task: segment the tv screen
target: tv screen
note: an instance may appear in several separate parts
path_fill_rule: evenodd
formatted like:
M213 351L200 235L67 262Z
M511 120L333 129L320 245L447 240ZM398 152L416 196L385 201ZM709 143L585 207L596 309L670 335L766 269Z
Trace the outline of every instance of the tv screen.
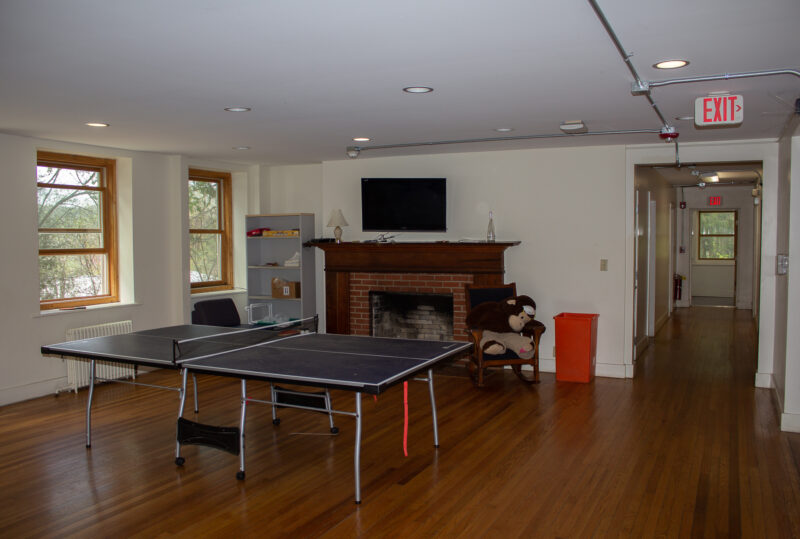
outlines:
M361 184L362 206L362 230L367 231L387 232L394 231L446 232L446 178L362 178Z

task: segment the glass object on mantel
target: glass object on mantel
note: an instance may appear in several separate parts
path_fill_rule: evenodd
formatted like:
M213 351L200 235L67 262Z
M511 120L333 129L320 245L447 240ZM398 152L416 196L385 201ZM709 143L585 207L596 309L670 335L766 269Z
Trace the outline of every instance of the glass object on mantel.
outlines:
M496 237L495 234L495 230L493 220L493 213L491 210L489 213L489 221L487 231L487 242L495 242Z

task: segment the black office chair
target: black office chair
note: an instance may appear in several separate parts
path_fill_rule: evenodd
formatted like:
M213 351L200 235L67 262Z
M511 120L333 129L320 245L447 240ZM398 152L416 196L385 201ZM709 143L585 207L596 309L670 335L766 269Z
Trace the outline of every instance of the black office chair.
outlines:
M238 310L234 302L231 298L222 298L220 299L204 300L196 302L192 314L192 323L197 324L228 327L233 327L240 326L241 322Z
M472 374L475 385L481 388L484 384L484 372L486 368L510 366L516 375L522 380L529 383L539 383L539 343L541 335L546 328L542 325L535 328L532 334L534 349L534 356L530 359L521 359L512 350L507 350L502 354L494 355L484 354L480 345L483 335L483 329L468 327L468 333L473 345L473 351L470 357L469 367ZM484 286L465 286L467 313L480 304L488 301L497 302L516 296L516 283ZM530 365L533 369L533 378L528 378L522 374L522 365Z

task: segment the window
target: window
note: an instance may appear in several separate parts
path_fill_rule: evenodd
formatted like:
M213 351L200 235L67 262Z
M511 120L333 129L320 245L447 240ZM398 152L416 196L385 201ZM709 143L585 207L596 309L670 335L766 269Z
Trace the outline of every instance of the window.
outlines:
M736 252L736 211L699 211L699 226L698 259L703 260L735 260Z
M189 198L190 268L190 282L193 293L228 289L232 288L231 205L231 173L190 169L188 190Z
M118 301L117 246L116 223L115 160L40 151L37 155L36 179L37 183L40 292L40 306L41 310L76 307Z

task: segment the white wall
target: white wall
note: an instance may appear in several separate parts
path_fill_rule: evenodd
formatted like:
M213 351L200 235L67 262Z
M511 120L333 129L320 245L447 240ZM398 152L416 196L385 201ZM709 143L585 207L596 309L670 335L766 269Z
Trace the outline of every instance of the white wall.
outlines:
M519 292L531 296L537 303L537 318L548 326L541 347L542 369L553 370L554 316L562 312L599 313L597 367L598 375L623 377L625 373L622 350L625 241L625 176L623 147L594 147L578 149L545 149L432 155L426 156L371 158L323 163L322 184L323 217L340 207L350 225L344 231L345 240L374 238L374 234L361 232L360 209L360 177L446 177L448 182L448 233L406 233L398 236L397 241L485 238L489 210L493 210L497 237L502 240L521 240L521 245L506 250L506 282L516 281ZM608 271L600 272L600 258L608 259ZM321 301L318 312L325 313Z
M790 218L788 238L789 270L788 275L780 278L787 280L787 292L786 303L787 307L786 320L787 329L785 351L785 364L782 369L783 401L783 408L781 416L781 429L800 433L800 186L800 137L794 137L782 143L782 152L790 153L790 161L787 165L787 181L795 196L790 202L788 210Z
M272 167L268 170L269 186L267 193L268 200L262 199L262 208L269 208L269 213L315 213L315 237L321 237L327 223L327 216L323 215L322 192L322 164L313 164L311 165L303 165Z
M66 382L66 366L60 359L41 356L40 346L64 341L66 329L120 320L132 319L135 330L179 323L187 321L190 301L187 264L188 256L186 201L186 181L189 162L183 157L72 144L0 134L0 181L4 187L4 196L0 198L0 235L4 255L0 264L3 286L3 300L0 306L0 340L3 344L3 352L0 356L0 405L53 393ZM50 311L42 313L39 309L37 214L35 174L37 149L118 159L117 175L119 203L120 269L122 303L109 306L98 306L76 311ZM243 196L241 182L248 181L240 177L234 196ZM234 227L234 235L243 229Z

